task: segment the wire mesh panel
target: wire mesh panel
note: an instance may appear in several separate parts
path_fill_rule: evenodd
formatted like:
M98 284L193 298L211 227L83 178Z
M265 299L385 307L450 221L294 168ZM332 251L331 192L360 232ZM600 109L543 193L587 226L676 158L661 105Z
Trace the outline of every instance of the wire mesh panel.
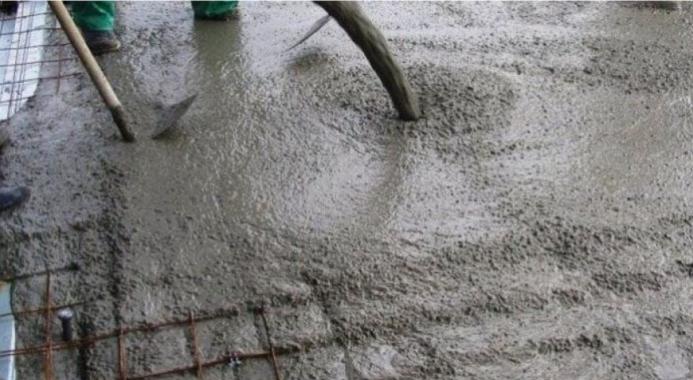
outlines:
M214 367L238 368L243 362L258 359L267 361L272 370L274 380L283 380L278 361L278 356L299 354L307 349L292 347L276 347L272 338L272 330L269 318L271 311L262 306L248 311L260 319L262 334L266 339L264 351L248 351L232 350L226 347L223 353L217 352L211 355L203 349L203 338L209 339L221 330L212 329L204 330L204 327L218 326L225 331L243 316L242 309L233 306L225 310L219 309L212 312L195 315L191 312L170 320L144 322L102 331L94 331L88 336L73 335L73 319L79 319L80 307L89 304L90 300L60 304L54 302L53 290L55 281L62 275L69 275L80 269L70 266L0 279L0 284L36 279L42 288L36 290L41 294L42 306L37 308L10 311L9 294L7 300L0 299L0 320L24 321L36 319L41 344L25 344L18 348L14 343L14 330L8 330L12 332L13 345L0 346L0 371L0 377L11 373L6 379L11 380L17 371L15 360L18 356L38 358L35 369L42 374L36 378L55 380L61 377L55 372L56 358L63 353L92 349L104 349L113 352L111 356L116 361L103 363L103 371L112 373L115 379L122 380L150 379L189 374L202 380L205 371ZM186 333L189 350L174 358L174 362L161 366L146 364L147 370L129 368L128 359L140 359L154 360L157 349L157 334L172 332L181 337ZM54 323L56 319L60 320L62 327L61 331L54 331ZM67 378L76 378L70 373Z
M52 33L59 30L56 20L50 11L46 1L37 1L15 2L0 1L0 121L8 119L22 107L35 93L40 81L53 81L56 89L53 94L59 93L60 79L77 73L64 73L64 61L76 60L74 53L61 33Z
M10 296L11 288L10 283L0 282L0 350L14 350L15 346L15 335L14 318L11 312ZM15 379L14 368L14 356L8 356L10 357L0 358L0 378L5 379Z

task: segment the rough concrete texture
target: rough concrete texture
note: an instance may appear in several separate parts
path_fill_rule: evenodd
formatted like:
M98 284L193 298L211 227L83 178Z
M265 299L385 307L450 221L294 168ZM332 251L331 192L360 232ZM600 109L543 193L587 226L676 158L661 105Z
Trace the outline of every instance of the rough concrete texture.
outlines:
M198 326L202 350L207 359L231 350L255 351L268 349L260 320L249 309L266 302L277 347L302 347L304 352L279 358L285 379L487 379L522 378L679 379L691 377L693 358L693 281L691 189L693 53L693 14L688 8L672 13L616 3L370 3L362 7L383 32L419 94L425 118L412 124L398 121L385 92L363 56L334 23L297 49L283 53L323 12L309 3L242 3L239 18L226 23L194 22L188 3L121 3L118 31L125 49L101 60L126 106L136 117L137 144L120 143L109 115L85 78L74 82L61 98L40 98L11 121L12 144L0 158L4 183L29 184L35 195L26 207L0 220L2 269L12 275L78 262L81 271L54 275L54 303L91 300L75 310L81 336L124 326L214 312L227 316ZM191 363L189 331L175 329L128 338L128 365L131 375ZM115 342L55 356L57 378L108 379L117 377ZM201 93L175 134L158 142L146 138L156 122L156 102L170 104L196 92ZM220 366L204 372L209 379L271 379L269 362L255 359L234 370ZM17 309L41 305L45 279L37 277L16 282L14 304ZM42 342L42 319L28 318L20 326L21 345ZM20 379L37 378L42 357L19 360Z

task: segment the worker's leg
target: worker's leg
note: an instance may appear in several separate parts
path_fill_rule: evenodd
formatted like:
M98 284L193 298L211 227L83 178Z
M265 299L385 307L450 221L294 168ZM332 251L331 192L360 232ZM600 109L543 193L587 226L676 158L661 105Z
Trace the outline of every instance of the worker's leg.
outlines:
M115 1L77 1L72 4L72 15L75 22L82 30L97 31L113 31L115 18Z
M16 14L18 7L18 1L0 1L0 12L8 15L12 15Z
M200 19L223 20L229 18L234 13L239 1L233 0L231 1L192 1L192 7L194 11L195 18Z
M1 152L2 148L9 143L9 133L4 128L0 128L0 150Z
M115 19L115 1L77 1L72 4L72 15L75 22L80 28L88 45L94 54L101 54L118 50L120 46L120 42L115 37L113 32Z
M19 206L29 198L30 193L28 188L24 187L0 187L0 214L4 211L8 211ZM0 151L9 141L9 135L4 128L0 128Z

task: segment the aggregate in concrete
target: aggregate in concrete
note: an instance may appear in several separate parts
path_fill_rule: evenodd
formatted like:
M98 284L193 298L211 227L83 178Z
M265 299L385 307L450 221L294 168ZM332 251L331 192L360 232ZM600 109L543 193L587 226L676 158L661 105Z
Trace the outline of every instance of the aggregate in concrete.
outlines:
M251 308L266 303L277 348L302 348L303 352L279 357L286 379L420 379L589 378L680 379L690 377L693 360L693 278L691 191L693 52L693 15L687 7L673 13L621 3L365 3L364 9L385 34L420 98L425 118L417 122L401 123L365 58L334 23L295 50L283 51L324 13L310 3L242 3L237 19L226 22L194 22L188 3L119 3L118 31L124 50L100 60L132 117L139 142L121 144L109 116L86 78L64 84L70 88L59 98L38 98L11 121L12 145L0 157L3 183L29 184L35 195L24 209L0 217L0 264L8 276L77 262L82 270L54 275L54 303L91 300L75 312L81 336L125 326L215 312L230 314L199 326L203 353L210 358L231 350L267 350L265 331ZM188 332L175 330L128 339L128 371L135 374L191 363ZM115 342L54 357L57 378L108 379L117 375ZM200 94L174 135L156 142L146 138L157 121L157 103L170 104L194 93ZM246 362L239 368L218 367L205 372L208 379L272 379L271 365L263 360ZM14 305L19 309L41 305L45 279L37 277L15 283ZM42 342L42 319L20 321L20 345ZM38 378L42 357L18 360L20 378Z

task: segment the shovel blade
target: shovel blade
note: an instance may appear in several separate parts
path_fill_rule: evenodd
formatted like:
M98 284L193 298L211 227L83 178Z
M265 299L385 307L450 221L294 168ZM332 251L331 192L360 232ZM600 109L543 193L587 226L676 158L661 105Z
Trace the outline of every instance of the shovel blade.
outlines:
M326 15L315 22L306 34L297 42L285 50L287 51L292 49L304 42L316 33L330 21L331 17L330 15Z
M164 136L176 126L178 121L188 110L198 95L195 94L179 102L169 106L164 107L162 111L158 122L151 136L152 139L157 139Z

